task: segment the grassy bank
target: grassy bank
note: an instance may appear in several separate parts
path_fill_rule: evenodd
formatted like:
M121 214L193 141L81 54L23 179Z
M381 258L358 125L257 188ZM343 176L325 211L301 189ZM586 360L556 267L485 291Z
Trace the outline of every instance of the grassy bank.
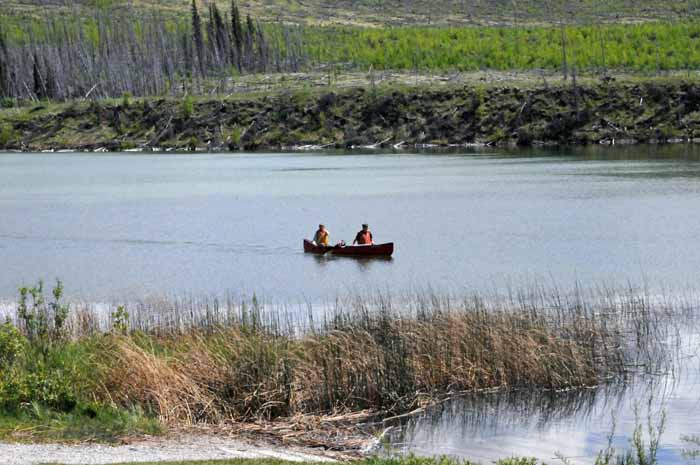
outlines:
M577 297L572 300L553 294L489 307L478 299L459 301L432 296L419 296L396 305L389 297L355 298L319 316L294 317L265 308L256 302L239 304L217 301L165 301L132 309L118 308L111 314L109 330L102 325L100 316L88 310L73 311L61 302L61 286L46 300L40 287L22 290L16 314L0 328L0 405L4 413L4 437L51 437L109 439L124 435L158 431L158 425L239 425L240 431L275 437L275 431L293 432L294 441L344 449L361 446L356 437L344 436L339 431L347 432L370 419L404 413L461 392L498 388L561 389L595 385L626 377L631 367L656 363L665 356L656 351L660 314L651 312L647 302L635 298L586 302ZM269 428L271 421L287 424L284 428Z
M660 143L700 139L700 86L696 81L677 79L639 79L617 82L584 80L573 83L530 82L513 84L450 84L438 85L379 84L348 88L324 86L313 88L255 94L239 94L223 97L135 99L131 98L103 101L77 101L63 104L41 103L0 110L0 148L33 151L55 149L100 150L150 149L201 150L229 150L291 147L295 146L348 148L365 146L406 147L425 144L441 146L470 144L493 145L587 144L610 143Z

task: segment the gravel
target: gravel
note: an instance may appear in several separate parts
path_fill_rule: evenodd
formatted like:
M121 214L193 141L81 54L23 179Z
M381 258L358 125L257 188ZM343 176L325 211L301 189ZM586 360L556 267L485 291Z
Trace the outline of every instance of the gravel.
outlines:
M32 444L0 443L0 465L29 465L46 463L75 464L104 464L130 462L159 461L203 460L245 458L267 458L303 462L333 461L333 459L314 451L265 445L256 445L230 438L215 436L188 435L168 438L154 438L136 441L125 445L80 444L76 445L56 444Z

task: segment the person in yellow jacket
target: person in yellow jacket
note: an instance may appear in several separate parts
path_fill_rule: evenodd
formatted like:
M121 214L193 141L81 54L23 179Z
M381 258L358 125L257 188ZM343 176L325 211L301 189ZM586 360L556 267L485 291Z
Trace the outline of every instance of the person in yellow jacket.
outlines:
M330 246L330 237L328 231L323 224L319 224L319 228L316 232L314 236L313 240L316 245L323 246Z

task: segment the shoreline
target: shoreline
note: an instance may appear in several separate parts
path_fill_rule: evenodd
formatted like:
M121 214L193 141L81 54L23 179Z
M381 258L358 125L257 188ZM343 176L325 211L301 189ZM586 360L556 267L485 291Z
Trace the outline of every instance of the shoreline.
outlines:
M224 152L282 150L301 152L336 149L347 150L399 150L536 147L655 144L700 144L700 84L680 79L662 80L647 79L636 82L593 82L526 85L506 83L406 87L399 84L355 87L276 90L268 93L226 96L77 101L58 104L44 102L0 111L0 150L26 152Z
M171 147L167 148L151 147L141 147L111 150L104 147L91 148L54 148L37 150L25 149L0 149L0 154L77 153L93 154L106 153L114 154L133 153L173 154L208 153L231 154L284 153L323 153L327 151L339 151L357 153L365 153L373 151L381 152L410 153L426 151L449 152L461 149L507 149L530 148L555 148L603 146L666 146L671 145L680 146L684 145L691 146L700 145L700 137L689 139L676 138L664 140L653 139L645 141L639 141L632 139L620 139L602 140L595 144L576 144L536 143L529 146L519 146L515 144L470 143L441 145L437 144L397 144L381 143L349 147L338 145L315 145L311 144L294 146L265 146L242 150L231 150L224 146L206 147L198 147L193 150L186 147Z

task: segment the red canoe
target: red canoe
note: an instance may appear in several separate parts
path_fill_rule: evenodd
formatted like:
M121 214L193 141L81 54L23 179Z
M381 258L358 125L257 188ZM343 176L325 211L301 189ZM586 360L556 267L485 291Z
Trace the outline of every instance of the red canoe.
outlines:
M304 252L309 253L320 254L331 253L338 256L363 257L388 257L392 255L394 247L393 243L366 245L332 246L318 246L305 239L303 242L304 248Z

